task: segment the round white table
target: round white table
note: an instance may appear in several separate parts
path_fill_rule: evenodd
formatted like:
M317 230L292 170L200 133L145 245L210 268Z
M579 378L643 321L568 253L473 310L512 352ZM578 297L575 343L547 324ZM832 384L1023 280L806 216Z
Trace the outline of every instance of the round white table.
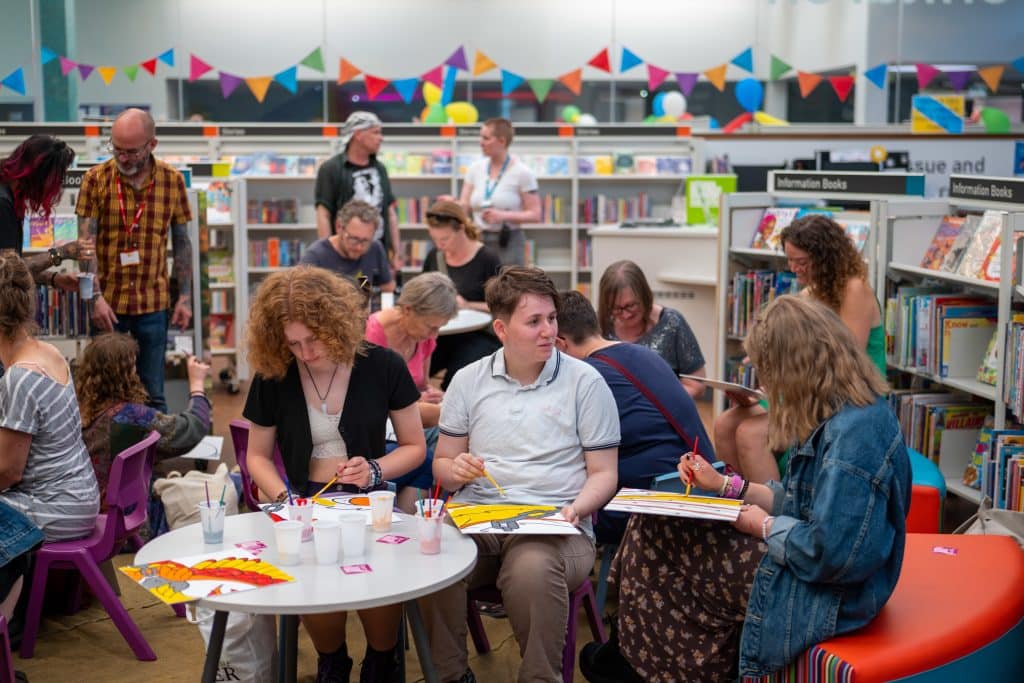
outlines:
M484 328L491 323L492 317L490 314L472 309L459 309L457 315L440 328L439 336L442 336L478 330Z
M225 518L224 544L204 546L200 524L194 523L157 537L141 548L135 557L135 565L230 549L237 543L260 540L267 544L260 557L293 576L294 582L197 600L197 605L214 610L215 616L203 672L203 683L214 681L220 657L227 615L229 611L282 615L285 640L278 677L284 681L294 681L298 615L352 610L401 603L405 603L405 609L426 681L437 681L421 616L415 599L447 587L467 575L476 563L477 545L450 525L444 525L441 554L425 555L419 552L414 518L403 515L401 523L394 524L390 533L410 537L402 544L387 544L375 542L384 534L375 533L367 526L366 553L360 558L344 558L335 565L316 565L313 542L302 543L300 565L278 564L271 519L264 513L248 513ZM361 574L343 574L339 567L344 564L369 564L373 572Z

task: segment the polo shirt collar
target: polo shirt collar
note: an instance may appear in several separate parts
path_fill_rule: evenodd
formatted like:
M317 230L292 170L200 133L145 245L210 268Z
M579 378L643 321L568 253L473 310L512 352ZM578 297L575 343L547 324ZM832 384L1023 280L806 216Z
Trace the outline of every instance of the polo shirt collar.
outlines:
M534 383L522 388L527 388L545 386L555 380L559 371L561 362L561 353L557 349L553 349L551 354ZM492 355L491 362L491 373L492 377L501 377L513 383L519 382L507 374L504 356L504 349L500 348Z

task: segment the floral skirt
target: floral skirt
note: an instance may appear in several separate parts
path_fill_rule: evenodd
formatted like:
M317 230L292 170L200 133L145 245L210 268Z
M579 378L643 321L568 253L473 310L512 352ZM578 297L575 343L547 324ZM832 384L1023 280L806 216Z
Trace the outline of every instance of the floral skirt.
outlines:
M739 532L729 523L647 515L633 515L628 523L623 541L612 568L610 580L617 583L619 592L618 626L621 652L636 672L646 681L673 682L692 681L704 683L737 680L739 642L754 574L767 548L763 542Z

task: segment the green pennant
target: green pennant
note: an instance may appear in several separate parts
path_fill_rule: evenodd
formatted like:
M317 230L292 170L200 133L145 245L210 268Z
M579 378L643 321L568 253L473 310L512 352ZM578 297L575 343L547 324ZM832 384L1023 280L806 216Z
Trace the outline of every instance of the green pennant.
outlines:
M134 82L138 72L139 67L136 63L135 65L124 66L123 71L129 80L129 81Z
M552 88L554 81L553 79L528 79L527 81L536 98L539 103L543 103Z
M792 66L774 55L771 56L770 75L770 80L776 80L792 69Z
M300 64L320 72L324 72L325 68L320 46L318 47L304 58L300 63Z

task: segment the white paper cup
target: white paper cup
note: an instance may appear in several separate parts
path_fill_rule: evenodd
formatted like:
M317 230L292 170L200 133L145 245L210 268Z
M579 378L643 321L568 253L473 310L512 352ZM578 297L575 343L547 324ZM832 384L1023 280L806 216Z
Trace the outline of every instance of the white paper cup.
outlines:
M427 518L420 516L416 516L419 547L420 553L431 555L440 553L441 549L441 539L443 527L443 517L439 515Z
M289 520L299 521L303 524L301 538L302 542L308 542L312 540L313 536L312 520L313 506L312 502L307 501L304 505L291 504L288 506L289 512Z
M343 554L346 560L364 555L366 542L366 518L364 512L344 512L337 516L341 529L341 542Z
M301 521L286 520L273 524L277 548L278 560L281 565L295 565L300 563L300 551L303 526Z
M336 520L323 519L313 523L314 544L317 563L327 565L336 564L338 560L340 541L340 525Z
M371 513L371 521L372 527L375 532L387 532L391 530L395 493L388 491L374 491L369 494Z
M204 501L196 504L200 511L200 519L202 528L204 544L211 545L223 543L225 512L225 508L224 504L218 501Z
M80 272L77 274L80 297L85 301L91 301L94 295L94 273Z

